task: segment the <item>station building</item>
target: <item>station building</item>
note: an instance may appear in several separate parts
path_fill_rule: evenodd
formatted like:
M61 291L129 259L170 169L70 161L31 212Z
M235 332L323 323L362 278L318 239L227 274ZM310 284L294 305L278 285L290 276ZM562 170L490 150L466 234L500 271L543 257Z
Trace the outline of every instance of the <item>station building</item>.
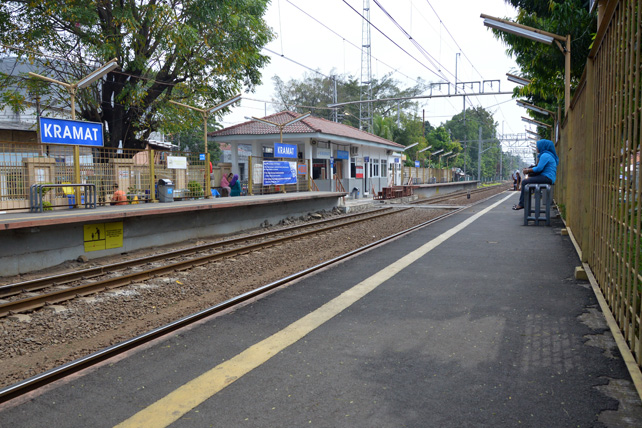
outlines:
M249 176L249 155L253 161L253 169L264 160L271 160L279 157L275 152L275 145L282 144L296 147L296 161L301 164L309 164L311 169L311 177L317 189L321 191L339 191L354 192L361 197L369 197L373 191L378 193L384 187L401 183L401 153L405 146L350 126L313 116L308 117L287 126L272 126L266 123L252 120L210 133L209 138L224 145L229 145L231 153L230 160L231 170L243 180L247 180ZM284 111L261 118L266 121L281 125L296 119L300 115L290 111Z

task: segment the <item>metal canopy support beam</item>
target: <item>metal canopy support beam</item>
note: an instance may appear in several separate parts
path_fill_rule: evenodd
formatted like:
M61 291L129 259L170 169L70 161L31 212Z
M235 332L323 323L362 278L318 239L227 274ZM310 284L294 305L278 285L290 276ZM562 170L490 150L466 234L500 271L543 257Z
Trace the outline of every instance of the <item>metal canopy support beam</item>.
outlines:
M354 101L326 105L330 108L362 103L368 103L388 101L403 101L417 99L445 98L452 97L468 97L472 96L493 95L513 95L513 92L503 92L500 91L496 92L491 92L469 93L450 94L444 95L424 95L411 97L389 98L377 99Z

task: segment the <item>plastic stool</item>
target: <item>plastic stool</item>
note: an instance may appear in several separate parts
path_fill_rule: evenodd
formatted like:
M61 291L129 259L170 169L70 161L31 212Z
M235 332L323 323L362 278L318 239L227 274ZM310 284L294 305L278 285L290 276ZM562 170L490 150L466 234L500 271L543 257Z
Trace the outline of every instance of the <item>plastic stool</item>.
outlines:
M550 209L552 201L552 185L546 184L527 184L524 189L525 193L524 220L524 225L528 225L530 220L534 221L534 225L539 225L539 221L545 221L547 226L550 226ZM540 217L540 214L545 214L545 217ZM533 196L534 204L532 201L531 194ZM541 206L543 202L544 207Z

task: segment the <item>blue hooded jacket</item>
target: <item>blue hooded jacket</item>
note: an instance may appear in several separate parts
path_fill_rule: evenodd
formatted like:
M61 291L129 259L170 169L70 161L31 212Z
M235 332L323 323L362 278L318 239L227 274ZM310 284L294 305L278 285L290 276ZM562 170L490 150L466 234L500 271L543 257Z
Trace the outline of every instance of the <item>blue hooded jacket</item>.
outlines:
M559 158L556 153L554 144L551 140L542 139L537 142L537 147L539 154L539 160L538 165L532 168L534 172L540 175L544 175L552 180L550 181L554 184L556 180L556 172L559 162Z

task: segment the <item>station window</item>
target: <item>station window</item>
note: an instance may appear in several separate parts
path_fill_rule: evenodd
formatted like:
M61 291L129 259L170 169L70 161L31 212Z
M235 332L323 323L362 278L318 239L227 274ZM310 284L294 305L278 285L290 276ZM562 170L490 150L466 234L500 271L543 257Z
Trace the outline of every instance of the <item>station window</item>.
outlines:
M387 176L387 170L388 172L387 165L387 160L385 159L383 159L379 162L381 162L381 173L383 177Z
M371 157L370 162L370 177L379 177L379 159L372 159Z
M312 178L315 179L319 179L321 180L326 179L326 160L324 159L313 159L312 166Z
M350 162L350 178L356 178L356 159L355 157L351 157Z

